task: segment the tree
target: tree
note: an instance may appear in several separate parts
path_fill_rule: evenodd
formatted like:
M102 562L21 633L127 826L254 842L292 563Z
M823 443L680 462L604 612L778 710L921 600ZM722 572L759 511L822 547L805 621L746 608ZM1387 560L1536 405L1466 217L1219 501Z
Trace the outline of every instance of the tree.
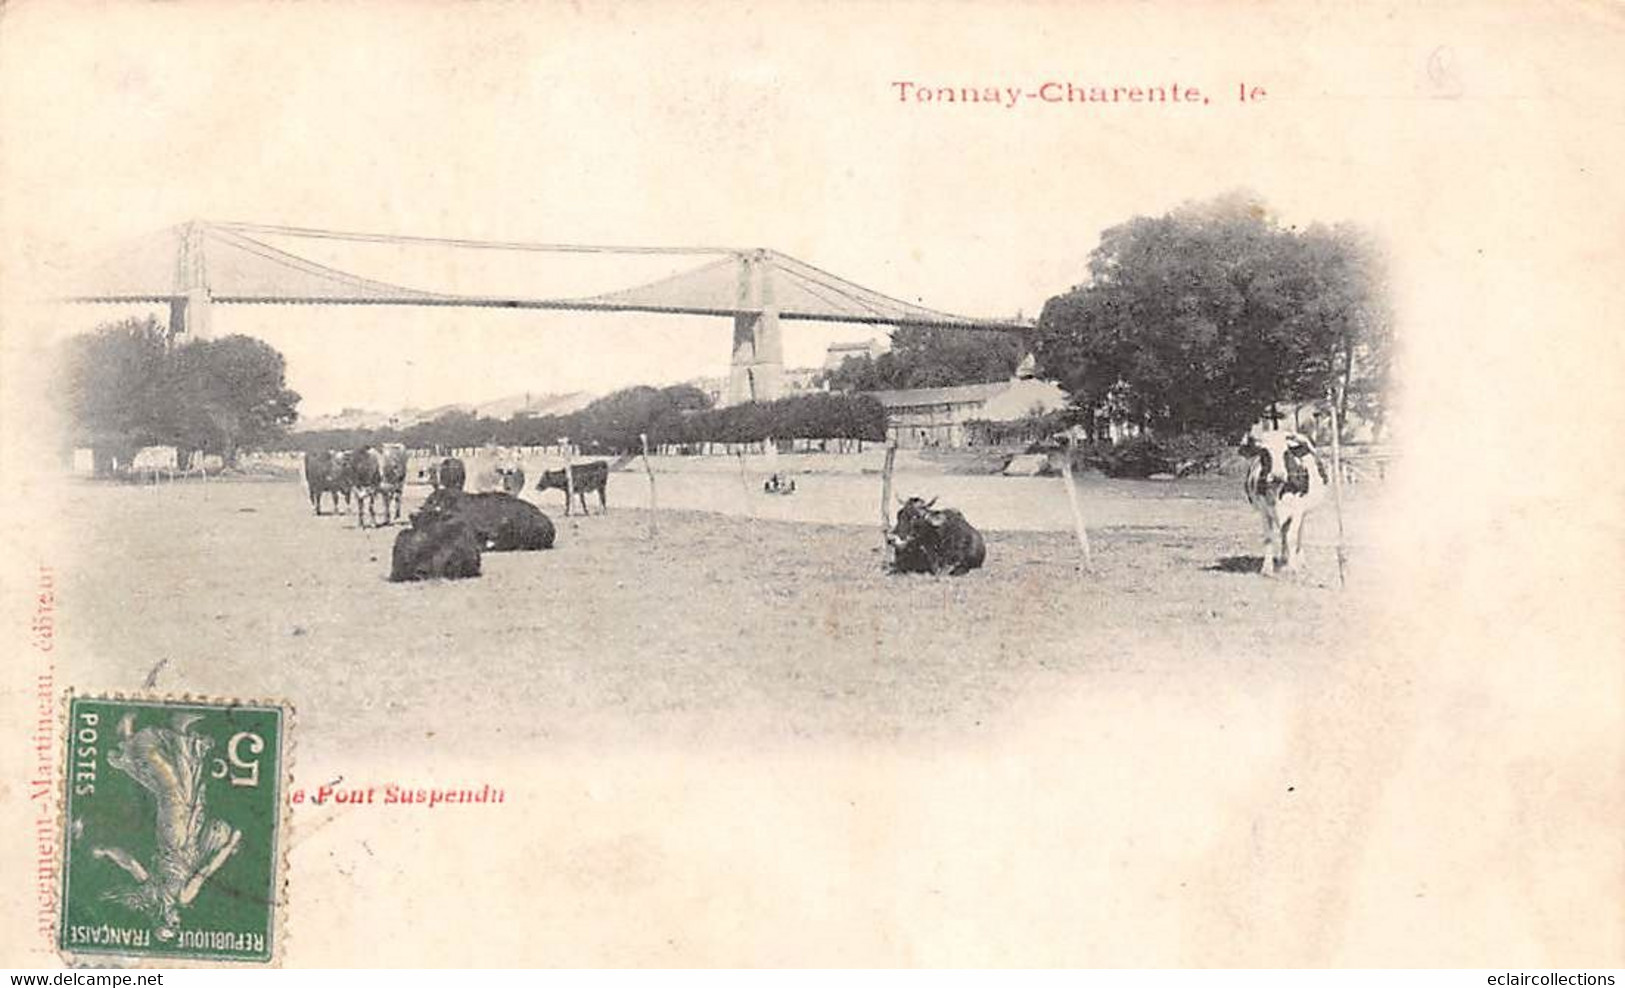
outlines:
M264 342L243 336L191 342L173 348L156 318L125 320L68 340L64 346L63 387L65 409L80 440L136 447L161 444L222 454L230 462L241 447L265 445L282 438L285 426L295 420L299 395L286 387L283 356Z
M80 441L117 442L135 447L157 443L163 438L172 403L164 390L164 375L167 358L166 335L158 321L150 315L144 319L130 318L69 339L62 352L61 380L64 407Z
M885 437L886 419L884 408L868 396L835 394L807 394L761 403L754 402L683 414L680 430L666 441L748 443L768 439L850 439L879 440Z
M1371 243L1350 227L1285 230L1270 220L1260 201L1244 195L1234 195L1155 218L1139 217L1105 231L1090 258L1086 282L1046 303L1033 344L1042 372L1066 388L1081 408L1109 407L1114 413L1173 433L1205 428L1229 433L1244 430L1277 401L1316 401L1339 383L1346 402L1379 416L1392 337L1378 254Z
M699 389L687 384L662 388L639 386L620 390L598 399L573 417L576 431L569 434L572 439L594 442L605 448L621 452L634 452L641 448L641 436L646 435L652 445L676 440L683 430L682 419L686 414L708 409L711 403L709 397Z
M260 340L239 334L218 339L190 341L171 351L166 380L173 399L169 433L177 446L220 454L231 462L240 448L260 446L283 437L286 427L296 419L299 395L285 386L285 360L277 350Z
M1300 361L1285 388L1289 400L1307 401L1321 398L1328 389L1340 398L1339 417L1346 422L1350 407L1376 425L1383 421L1392 362L1393 340L1392 314L1388 306L1384 270L1378 248L1366 234L1351 225L1312 226L1300 236L1301 249L1296 255L1303 292L1284 322L1286 332L1300 342Z
M832 390L861 391L938 387L1009 380L1024 353L1021 341L1008 333L933 327L900 326L891 333L892 349L876 357L862 356L848 359L824 376Z

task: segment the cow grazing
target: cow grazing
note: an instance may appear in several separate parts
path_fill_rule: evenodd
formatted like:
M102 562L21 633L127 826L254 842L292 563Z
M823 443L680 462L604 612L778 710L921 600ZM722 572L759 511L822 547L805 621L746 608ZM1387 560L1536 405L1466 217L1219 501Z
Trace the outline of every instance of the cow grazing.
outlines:
M399 444L385 444L380 451L381 461L381 477L380 492L385 500L385 524L390 523L392 519L399 519L402 514L402 501L408 465L408 456L405 447Z
M413 527L427 527L449 519L461 520L471 528L480 547L490 551L539 550L552 548L555 538L555 529L550 519L534 505L508 494L497 492L465 493L442 489L431 494L413 518Z
M926 501L915 496L900 503L896 523L886 538L894 550L893 572L961 575L982 565L986 555L985 539L955 508L934 509L936 498Z
M481 555L479 542L473 529L468 523L457 517L420 516L414 519L414 524L397 535L393 547L390 580L395 583L431 579L457 579L477 577L481 571Z
M347 510L351 499L351 476L346 464L347 454L342 451L310 451L305 453L304 472L309 497L316 514L321 515L321 498L324 493L331 496L334 514L339 513L339 498L342 494Z
M498 476L498 489L502 492L518 498L523 492L526 479L526 473L520 465L514 463L497 467L496 472Z
M383 525L401 516L401 502L407 469L407 456L404 446L389 444L380 448L364 447L349 454L347 458L348 472L355 492L358 526L365 527L369 516L375 526L379 524L377 506L379 499L383 501Z
M366 516L363 511L370 512L376 525L376 501L382 481L382 458L378 451L371 447L362 447L348 453L345 459L345 471L354 493L358 527L366 528Z
M519 458L513 451L494 447L487 447L475 456L473 474L468 478L470 490L476 493L500 491L518 497L524 492L525 473Z
M435 490L447 489L461 492L466 484L466 470L463 461L455 457L448 457L432 462L424 471L428 481Z
M571 467L568 479L565 470L549 470L543 472L535 488L538 492L557 488L565 493L565 515L571 515L570 495L572 485L575 494L580 500L581 510L584 515L588 513L586 493L594 490L598 493L602 512L607 513L607 482L609 471L609 461L599 460L586 462Z
M1295 432L1271 431L1255 436L1249 435L1238 449L1241 453L1254 458L1244 484L1245 496L1260 514L1263 526L1263 558L1260 571L1266 576L1274 575L1280 569L1297 570L1300 559L1305 516L1324 499L1329 480L1325 467L1309 439Z

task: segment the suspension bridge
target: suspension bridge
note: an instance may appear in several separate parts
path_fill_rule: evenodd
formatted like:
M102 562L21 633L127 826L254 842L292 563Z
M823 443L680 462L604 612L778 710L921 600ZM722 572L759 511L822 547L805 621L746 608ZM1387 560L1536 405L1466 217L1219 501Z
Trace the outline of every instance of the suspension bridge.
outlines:
M194 221L169 228L84 270L58 300L74 303L140 303L169 305L171 334L208 338L214 305L369 305L646 313L723 317L733 321L732 359L726 400L730 403L777 398L782 391L783 353L781 321L805 321L1023 332L1031 326L1014 320L977 318L946 313L893 298L768 248L611 246L488 241L362 233L245 223ZM655 255L694 259L696 266L654 281L596 295L573 297L467 294L430 291L364 277L272 245L269 240L438 247L460 250L566 254Z

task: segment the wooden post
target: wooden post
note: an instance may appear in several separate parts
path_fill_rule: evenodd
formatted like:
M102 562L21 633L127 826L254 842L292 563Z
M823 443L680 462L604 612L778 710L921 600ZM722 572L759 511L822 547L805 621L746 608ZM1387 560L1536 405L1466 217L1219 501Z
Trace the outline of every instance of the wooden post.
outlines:
M745 499L745 504L749 517L755 518L755 501L752 495L746 472L745 455L741 449L735 452L738 462L742 494Z
M1341 461L1340 420L1338 413L1339 402L1334 391L1328 390L1332 424L1333 482L1334 506L1337 529L1336 553L1339 588L1346 588L1346 551L1342 496L1343 471Z
M573 509L574 492L571 447L568 437L561 437L561 449L564 460L564 469L566 484L566 515L570 514Z
M882 476L882 488L880 504L880 513L882 533L882 551L883 565L889 570L894 560L894 549L889 538L892 523L891 512L893 493L893 471L897 448L894 440L887 443Z
M649 458L647 434L640 434L643 464L648 478L650 495L649 534L651 541L656 540L658 533L657 516L658 508L657 504L655 476Z
M1073 469L1073 461L1075 446L1072 438L1069 434L1062 464L1062 473L1075 528L1075 532L1083 557L1083 571L1094 574L1091 549L1076 487Z

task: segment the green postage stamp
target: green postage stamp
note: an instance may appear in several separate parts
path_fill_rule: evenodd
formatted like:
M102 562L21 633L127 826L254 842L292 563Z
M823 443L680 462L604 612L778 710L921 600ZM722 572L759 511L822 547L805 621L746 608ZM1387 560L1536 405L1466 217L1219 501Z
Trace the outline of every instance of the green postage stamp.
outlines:
M160 960L270 962L275 949L277 904L281 887L281 835L287 718L285 708L275 704L85 697L70 697L64 807L63 888L58 946L68 955L103 955Z

